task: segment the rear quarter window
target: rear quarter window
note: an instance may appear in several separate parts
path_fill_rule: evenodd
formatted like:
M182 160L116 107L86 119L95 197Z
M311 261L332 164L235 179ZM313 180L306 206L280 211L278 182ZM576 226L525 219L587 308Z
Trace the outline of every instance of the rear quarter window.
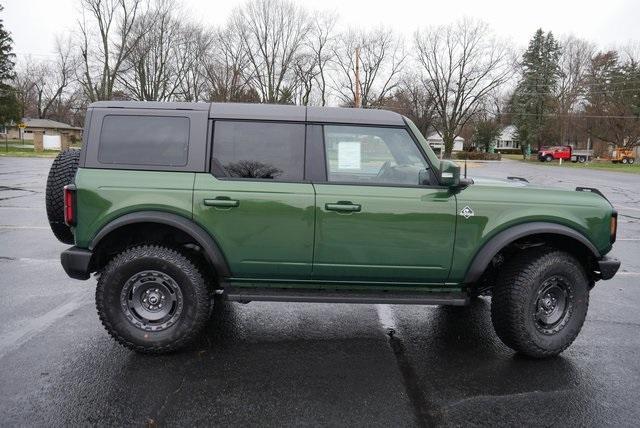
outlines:
M188 117L161 116L106 115L103 120L99 140L98 162L104 164L148 165L153 166L185 166L188 162L190 122Z

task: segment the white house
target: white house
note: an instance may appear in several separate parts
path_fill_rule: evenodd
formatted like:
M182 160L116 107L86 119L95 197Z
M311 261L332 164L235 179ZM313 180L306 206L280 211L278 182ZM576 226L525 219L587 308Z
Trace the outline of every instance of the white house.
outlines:
M516 126L512 125L504 127L500 134L495 141L496 144L495 149L497 151L503 149L516 149L520 148L520 143L516 141Z
M433 149L438 152L444 152L444 142L442 138L438 135L439 134L435 132L426 137L427 141L431 147ZM454 139L453 151L462 151L465 139L459 136Z

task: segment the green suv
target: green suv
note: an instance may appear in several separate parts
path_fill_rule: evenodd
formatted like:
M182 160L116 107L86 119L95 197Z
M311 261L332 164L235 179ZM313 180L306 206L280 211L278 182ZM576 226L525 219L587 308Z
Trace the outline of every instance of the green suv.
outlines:
M111 336L124 345L138 352L159 353L176 350L197 336L209 318L215 297L238 302L261 301L465 305L481 294L492 296L491 314L497 335L508 347L532 357L557 355L573 343L586 317L590 290L598 280L614 277L620 262L606 256L616 238L617 212L597 189L556 190L533 187L517 176L501 180L466 179L456 164L437 158L415 125L409 119L391 111L278 105L131 102L97 102L87 108L83 150L62 152L52 165L47 186L47 210L52 230L61 241L75 245L61 254L62 265L70 277L83 280L97 274L96 304L100 319Z

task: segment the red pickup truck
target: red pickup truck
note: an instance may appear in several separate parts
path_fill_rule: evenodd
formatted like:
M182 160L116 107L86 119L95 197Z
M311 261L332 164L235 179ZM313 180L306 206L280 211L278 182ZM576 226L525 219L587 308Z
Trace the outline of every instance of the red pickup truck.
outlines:
M575 150L570 146L553 146L551 147L543 146L538 153L538 158L541 162L561 159L566 160L570 160L575 163L575 162L584 163L593 159L593 150L588 149L586 150Z
M571 146L552 146L550 147L542 147L538 154L538 158L541 162L561 159L566 160L570 160L572 155L572 150Z

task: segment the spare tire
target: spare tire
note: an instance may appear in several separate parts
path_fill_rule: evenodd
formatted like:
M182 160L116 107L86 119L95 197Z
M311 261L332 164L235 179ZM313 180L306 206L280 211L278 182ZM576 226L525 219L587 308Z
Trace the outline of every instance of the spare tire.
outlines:
M53 162L50 170L48 176L46 188L46 208L48 220L52 231L58 240L67 244L74 244L74 236L69 226L65 224L64 217L64 194L63 190L65 186L73 182L78 167L80 150L71 149L60 152Z

